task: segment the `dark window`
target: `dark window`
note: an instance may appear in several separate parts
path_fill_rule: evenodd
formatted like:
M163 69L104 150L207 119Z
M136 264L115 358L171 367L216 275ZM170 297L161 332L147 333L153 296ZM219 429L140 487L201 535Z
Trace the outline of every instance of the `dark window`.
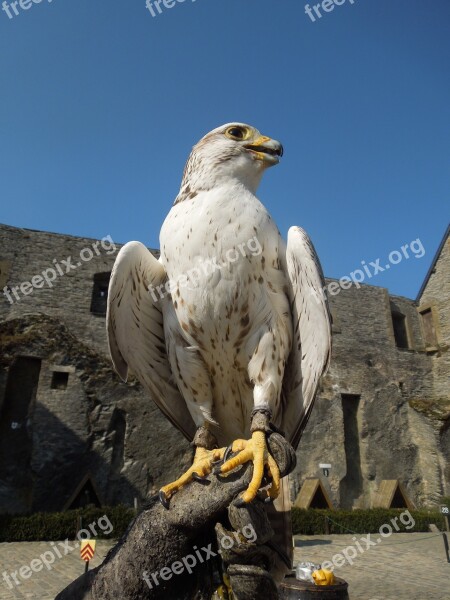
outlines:
M437 339L433 316L431 308L420 312L422 321L424 335L424 339L426 347L433 347L437 346Z
M34 408L38 386L41 364L40 359L25 357L18 357L10 367L7 379L4 399L0 398L0 479L3 489L10 491L2 497L2 510L8 512L15 512L19 509L25 512L31 510L32 492L30 486L33 476L32 460L33 440L32 432ZM29 494L23 491L28 490Z
M392 319L395 341L397 348L409 348L406 321L406 317L401 313L393 311L392 314Z
M64 372L54 371L52 375L51 388L51 389L64 390L67 388L69 374L68 372Z
M354 501L358 499L363 490L363 479L361 466L360 445L360 436L358 419L360 404L360 395L341 394L342 402L344 433L344 446L346 461L346 476L341 480L340 493L340 498L341 508L350 509L353 507Z
M107 272L108 273L99 273L94 275L94 282L92 294L91 307L91 312L96 315L106 315L108 291L109 282L111 273Z

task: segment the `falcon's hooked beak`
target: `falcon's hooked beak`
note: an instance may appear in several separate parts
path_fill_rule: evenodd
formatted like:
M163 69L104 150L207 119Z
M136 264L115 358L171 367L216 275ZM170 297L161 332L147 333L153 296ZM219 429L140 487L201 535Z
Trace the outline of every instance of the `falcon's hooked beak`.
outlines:
M260 136L250 144L243 145L244 147L254 155L256 159L266 162L269 166L277 164L279 161L279 157L283 156L283 147L281 143L266 136Z

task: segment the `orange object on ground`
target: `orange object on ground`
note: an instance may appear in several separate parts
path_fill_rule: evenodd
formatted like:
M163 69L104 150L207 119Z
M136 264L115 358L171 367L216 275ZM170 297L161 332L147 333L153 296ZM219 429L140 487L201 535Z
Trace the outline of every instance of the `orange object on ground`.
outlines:
M326 569L321 569L313 572L312 577L316 585L326 586L335 584L335 578L334 573Z

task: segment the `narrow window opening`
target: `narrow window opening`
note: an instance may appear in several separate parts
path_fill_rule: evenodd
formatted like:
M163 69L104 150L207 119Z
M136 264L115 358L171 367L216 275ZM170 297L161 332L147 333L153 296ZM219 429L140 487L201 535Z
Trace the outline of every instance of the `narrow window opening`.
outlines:
M52 375L51 385L51 389L62 390L66 389L68 384L69 374L68 372L64 372L54 371Z
M395 341L397 348L409 348L407 329L406 322L406 316L399 312L393 311L391 312Z
M111 272L106 273L99 273L94 275L94 283L92 292L91 307L90 309L93 314L101 316L106 316L107 305L108 289Z
M354 503L359 497L363 490L363 481L361 465L360 446L360 439L358 419L358 415L360 406L360 395L341 394L342 403L344 432L344 445L346 461L346 476L341 480L340 493L340 500L341 508L348 509L353 508Z
M35 473L32 466L33 442L33 425L34 409L41 367L41 359L29 357L17 357L9 370L7 378L4 399L0 398L0 479L2 488L8 492L2 496L2 510L7 513L26 512L30 510L33 498L30 483L33 479Z
M425 310L420 312L421 316L422 323L424 335L424 339L426 347L437 347L437 339L434 321L432 312L431 308Z

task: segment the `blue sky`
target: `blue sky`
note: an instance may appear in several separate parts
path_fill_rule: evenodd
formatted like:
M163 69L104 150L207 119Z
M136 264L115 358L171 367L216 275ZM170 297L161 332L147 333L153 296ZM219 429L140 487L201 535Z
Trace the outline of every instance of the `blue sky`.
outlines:
M353 6L348 0L313 23L305 13L304 0L187 0L153 18L142 0L44 0L10 19L0 10L0 182L1 190L0 221L11 225L99 238L109 234L118 242L136 239L157 248L159 229L177 193L184 164L193 144L206 132L225 122L245 121L283 142L286 151L281 163L266 173L259 194L284 235L291 224L304 226L314 241L327 276L340 277L380 257L383 265L389 253L419 237L426 251L422 259L410 258L371 279L370 283L387 287L394 293L414 298L449 221L450 101L450 2L446 0L355 0Z

